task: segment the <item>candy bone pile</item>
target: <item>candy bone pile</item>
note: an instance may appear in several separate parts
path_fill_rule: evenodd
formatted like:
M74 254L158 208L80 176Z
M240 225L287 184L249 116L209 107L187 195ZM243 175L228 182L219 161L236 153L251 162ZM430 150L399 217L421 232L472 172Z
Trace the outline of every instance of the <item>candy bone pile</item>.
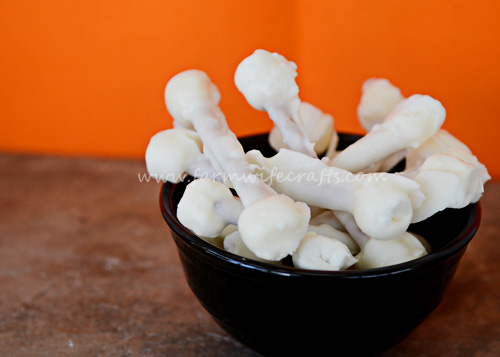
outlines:
M277 264L290 255L296 268L320 270L369 269L405 262L426 255L430 248L425 239L407 231L410 223L419 222L446 208L461 208L480 199L489 176L486 169L463 143L441 128L446 114L440 102L426 95L413 95L405 99L399 90L386 79L369 79L363 85L358 117L368 134L341 152L336 151L338 140L332 116L299 99L299 90L295 80L297 66L278 54L258 49L240 63L235 74L235 84L251 106L267 113L275 125L269 136L270 145L279 152L269 159L256 149L246 153L229 127L219 106L220 92L203 71L190 70L179 73L168 82L165 92L166 106L174 120L174 128L153 135L146 151L147 170L152 177L178 183L188 174L198 179L188 184L178 207L177 216L181 223L202 238L230 252L251 259ZM396 174L386 173L403 158L407 158L405 171Z

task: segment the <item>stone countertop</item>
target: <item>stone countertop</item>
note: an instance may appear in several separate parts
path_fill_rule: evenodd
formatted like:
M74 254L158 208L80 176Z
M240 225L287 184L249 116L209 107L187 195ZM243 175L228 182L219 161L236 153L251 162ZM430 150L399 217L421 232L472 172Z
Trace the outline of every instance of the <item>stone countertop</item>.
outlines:
M2 154L0 161L0 356L136 356L147 355L186 356L259 356L231 338L213 322L197 301L186 284L176 251L158 206L160 184L153 182L140 182L139 175L145 174L145 164L135 161L67 158ZM387 352L383 356L500 356L500 183L489 182L482 202L483 216L481 227L467 250L445 300L415 332L399 345Z

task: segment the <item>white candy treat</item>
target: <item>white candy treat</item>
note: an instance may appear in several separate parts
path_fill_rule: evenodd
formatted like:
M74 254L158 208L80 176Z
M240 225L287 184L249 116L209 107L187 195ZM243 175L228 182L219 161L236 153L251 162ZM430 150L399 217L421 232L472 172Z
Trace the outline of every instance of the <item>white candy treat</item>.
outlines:
M334 128L334 120L331 115L323 112L318 108L307 102L301 102L299 109L299 115L304 125L309 140L314 143L314 150L318 155L325 153L330 146L336 148L338 141L338 135Z
M225 227L229 224L237 224L238 212L242 212L243 208L241 204L224 184L208 179L197 179L187 185L183 196L178 205L177 216L180 222L194 232L197 236L212 238L219 236ZM217 206L224 206L229 205L234 211L222 209L217 210Z
M363 83L361 100L357 110L358 117L361 124L367 131L371 131L374 126L383 122L384 120L396 106L400 101L404 99L399 89L393 85L386 79L370 78Z
M354 175L345 170L329 166L320 160L311 158L303 154L286 149L281 149L279 153L270 158L264 158L259 151L253 150L247 153L247 159L256 171L260 175L277 191L286 195L297 201L332 210L338 210L352 213L361 230L371 237L379 239L393 239L402 235L407 229L411 221L413 209L421 205L423 200L423 196L417 183L412 180L393 174L381 173L365 175L360 174Z
M336 150L339 142L339 138L338 133L334 130L333 134L326 152L323 159L325 159L327 163L337 155L338 151Z
M357 269L367 269L383 267L401 263L416 259L426 255L427 251L418 238L407 232L405 232L401 237L391 240L384 240L371 239L361 248L361 252L355 256L358 261L355 266Z
M151 138L146 151L145 157L148 173L153 177L157 179L162 179L173 183L177 183L181 181L187 173L193 176L208 175L215 175L214 169L207 158L202 153L202 143L197 133L191 130L181 129L170 129L159 132Z
M223 244L225 250L232 253L246 258L271 264L280 265L280 262L272 261L265 260L258 257L251 251L246 246L241 238L240 233L236 230L225 237Z
M263 50L256 50L253 54L244 59L238 66L234 76L235 84L251 106L258 110L267 112L281 133L284 143L290 148L312 157L316 157L313 143L309 139L299 116L300 100L298 94L299 90L295 80L297 66L292 62L287 61L283 56Z
M343 224L340 222L331 210L325 210L324 212L310 219L310 225L316 225L326 224L336 229L337 230L345 232L346 231Z
M191 70L176 75L169 82L165 91L167 107L173 109L172 116L176 119L192 125L202 140L205 152L209 152L212 160L227 174L245 209L239 218L238 225L241 236L246 245L259 257L269 260L279 260L289 254L296 249L307 229L310 213L309 208L303 203L283 199L272 189L257 177L246 160L244 151L240 143L234 134L228 127L223 114L217 104L219 96L212 95L215 87L204 72ZM245 223L248 217L259 217L269 213L276 210L267 211L268 207L274 207L280 211L279 215L270 215L266 224L262 225L253 222L249 225ZM263 249L260 240L263 236L270 237L280 244L270 244ZM184 101L187 97L195 101L195 105L189 110L185 109ZM260 227L261 237L257 237L254 233L256 226Z
M431 155L424 162L414 179L420 186L422 191L426 197L421 207L415 210L412 222L419 222L446 208L462 208L471 203L477 202L483 194L485 182L491 178L486 169L469 150L458 147L454 147L442 153Z
M338 143L338 133L334 130L333 117L330 115L322 112L321 110L306 102L300 102L299 116L304 126L307 135L310 141L314 143L314 149L317 155L325 153L329 147L335 149ZM289 148L283 141L283 137L277 127L273 127L269 135L269 143L274 150L278 151L282 148Z
M342 231L338 230L331 226L327 224L312 225L310 224L308 228L308 232L313 232L321 236L323 236L336 239L341 242L345 244L349 249L352 254L358 253L360 249L357 243L352 239L350 235Z
M277 152L282 148L288 148L288 146L283 142L283 138L279 130L275 125L269 132L268 141L271 147Z
M353 172L358 172L398 151L419 147L439 130L445 119L446 111L439 101L425 95L414 95L401 101L391 112L384 122L376 126L362 138L339 153L328 164Z
M386 158L374 163L360 171L357 173L364 173L383 172L387 172L391 170L402 160L406 157L407 150L400 150L386 157Z
M341 222L346 230L350 236L356 243L358 247L362 247L366 244L370 237L363 232L361 230L357 224L352 214L347 212L339 211L335 211L334 214L337 219Z
M391 240L385 240L383 241L371 238L362 232L357 225L351 213L336 211L335 215L344 225L351 236L361 249L361 252L355 257L360 260L356 265L357 268L364 269L380 267L388 265L395 264L414 259L424 255L431 250L427 242L422 237L405 232L401 237Z
M193 128L192 119L196 111L203 111L209 102L216 106L219 102L221 97L218 88L211 81L204 71L194 70L187 70L178 74L171 78L166 87L165 92L165 102L168 110L174 119L174 124L187 128ZM216 115L223 114L217 112Z
M309 232L302 240L297 250L293 253L292 258L295 267L303 269L324 270L332 271L345 270L356 263L357 259L353 257L347 246L339 240L332 238L319 235L313 232Z
M177 108L184 106L177 105L176 100L182 101L186 98L197 98L195 108L188 110L180 111L184 115L182 120L193 126L203 143L204 151L209 153L209 157L227 174L232 178L231 182L242 200L243 204L247 205L254 201L276 193L257 178L253 173L245 159L243 148L233 132L228 128L223 114L217 104L218 100L214 100L209 93L196 93L205 91L209 92L216 88L204 72L196 70L189 70L178 74L169 81L165 90L167 107ZM178 121L177 111L170 114ZM245 191L242 195L239 191Z
M245 154L241 144L229 127L219 105L221 98L218 88L202 70L188 70L175 75L167 84L164 95L167 108L174 120L174 128L157 133L150 140L145 155L147 170L152 178L178 183L188 175L198 178L187 185L177 208L177 217L182 224L204 240L228 251L246 258L280 265L282 259L290 255L296 268L319 270L369 269L398 264L429 254L430 246L423 238L408 232L409 224L419 222L447 208L462 208L479 200L490 177L484 165L480 163L467 146L441 127L447 113L440 102L426 95L415 95L405 98L399 89L384 78L371 78L363 83L361 99L357 111L360 123L368 131L366 135L342 151L337 151L338 137L332 116L299 98L299 89L296 82L297 65L278 54L258 49L239 64L234 75L235 84L250 105L259 111L266 111L275 125L269 135L269 144L279 153L268 158L255 149ZM398 174L386 173L405 157L406 169Z
M406 163L405 172L407 173L411 172L416 173L426 159L432 155L442 153L453 148L460 148L470 152L470 149L462 142L445 130L441 128L437 133L416 149L409 150L406 156ZM408 178L413 176L405 174Z
M284 195L275 195L265 199L257 201L245 209L240 216L238 223L238 227L245 245L255 254L259 257L266 260L280 260L295 251L306 233L310 216L310 212L308 206L301 202L296 202Z

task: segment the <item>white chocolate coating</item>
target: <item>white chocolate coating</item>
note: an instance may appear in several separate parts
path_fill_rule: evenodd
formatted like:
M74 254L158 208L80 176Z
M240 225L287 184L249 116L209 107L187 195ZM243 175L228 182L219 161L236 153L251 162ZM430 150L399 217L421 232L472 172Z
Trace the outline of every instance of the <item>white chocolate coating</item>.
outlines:
M391 170L402 160L406 157L407 150L402 150L395 152L383 159L379 161L374 163L360 171L359 173L387 172Z
M314 151L319 155L325 153L330 146L336 146L338 142L338 134L333 128L333 117L330 115L322 112L321 110L306 102L300 102L299 116L304 126L307 135L310 141L314 143ZM278 128L275 125L270 132L269 137L269 143L274 150L278 151L282 148L289 148L283 141L283 138Z
M189 70L172 77L165 90L165 103L174 120L174 129L163 131L152 137L145 154L149 175L176 183L187 173L194 176L224 173L226 185L210 180L197 180L188 185L178 207L178 219L197 235L232 252L251 259L275 262L291 254L297 268L328 270L346 269L358 260L357 267L363 269L392 265L420 257L428 253L422 241L406 231L410 222L418 222L445 208L461 208L480 199L484 189L484 183L490 179L486 169L464 144L440 128L447 114L440 103L428 96L416 95L404 99L399 89L385 79L369 79L363 85L358 114L361 123L370 133L342 152L336 152L338 137L333 127L333 117L298 98L299 89L295 81L297 66L277 53L258 50L240 63L234 77L237 86L254 109L266 111L275 124L269 138L271 145L277 150L284 148L272 158L264 158L260 152L254 151L246 155L233 132L228 128L224 115L218 106L221 94L205 73L198 70ZM389 169L407 153L407 169L398 175L382 173L375 175L351 174ZM308 204L316 211L327 210L311 220L311 210ZM241 198L234 197L227 186L233 187ZM326 157L319 161L316 155L326 152ZM271 186L262 181L260 174Z
M413 95L399 103L388 116L383 123L376 126L365 136L338 154L330 161L330 165L345 169L351 172L358 172L398 151L419 147L439 130L444 121L446 113L440 102L428 96L422 95Z
M182 224L199 236L213 238L219 236L226 226L230 223L228 219L222 216L216 212L216 206L226 201L234 201L236 200L230 190L224 184L208 179L197 179L190 183L186 188L183 196L178 204L177 217Z
M416 149L409 150L406 156L406 165L405 172L415 171L419 169L425 160L432 155L442 153L452 148L460 148L470 152L470 149L463 143L444 129L440 129L437 133Z
M427 251L418 238L407 232L405 232L401 237L391 240L381 241L383 240L370 239L356 256L358 260L355 267L359 269L368 269L388 266L405 262L421 257L427 254Z
M184 129L170 129L159 132L151 138L146 151L145 158L147 169L150 175L157 179L163 179L173 183L176 183L182 180L186 172L193 175L197 169L201 173L213 173L211 166L207 159L202 155L202 143L197 133L193 131Z
M166 95L167 108L174 108L173 116L178 115L178 107L184 108L184 101L188 98L194 98L196 104L189 110L181 110L182 120L191 123L203 142L204 148L216 165L230 176L230 181L240 198L245 209L239 217L238 226L241 236L247 247L262 259L271 260L279 260L294 251L305 234L310 216L309 208L303 203L295 203L291 199L280 196L254 174L250 165L246 160L243 148L234 134L228 127L223 114L211 94L213 87L207 75L200 71L188 71L187 74L180 73L171 80L167 86ZM267 239L271 244L262 244L261 239ZM213 232L219 230L221 225L215 225ZM211 226L206 220L200 224ZM274 212L279 212L278 217L274 217ZM261 222L256 226L255 222Z
M259 49L246 58L239 64L235 73L234 80L237 88L243 94L250 105L256 109L262 111L266 111L269 106L277 105L282 105L290 112L297 112L299 108L300 100L298 96L299 89L295 81L297 67L295 63L288 61L282 56L277 53L272 53Z
M308 232L313 232L321 236L323 236L336 239L346 245L351 253L354 254L358 253L360 249L357 243L346 233L342 231L338 230L331 226L327 224L312 225L310 224L308 228Z
M314 151L319 154L323 153L327 150L333 135L335 134L333 128L334 123L333 116L322 111L311 104L306 102L301 102L299 109L299 115L305 127L309 140L314 143Z
M361 230L357 224L352 214L348 212L339 211L335 211L334 214L337 219L342 223L344 227L352 238L357 244L361 248L366 244L370 237L363 232Z
M391 180L382 180L383 175L391 175L389 174L380 174L380 179L376 180L374 184L365 184L357 190L357 197L352 213L360 229L369 236L376 239L388 240L396 238L406 231L412 219L413 213L413 204L408 192ZM418 201L420 206L423 197L419 197ZM418 185L412 183L419 192Z
M280 262L269 261L262 259L258 257L251 251L246 246L242 240L240 233L236 230L225 237L223 245L225 250L232 253L249 259L275 264Z
M313 232L308 232L302 240L297 250L293 253L292 258L295 267L303 269L324 270L332 271L345 270L357 262L357 259L353 257L347 246L339 240L332 238L319 235Z
M310 212L309 208L305 203L299 202L295 202L287 196L281 195L275 195L264 199L258 200L244 210L239 219L238 223L238 227L244 243L251 251L261 259L270 260L280 260L295 251L299 245L307 230L310 217Z
M363 83L361 100L357 110L359 120L363 127L369 132L374 126L383 122L384 120L396 106L404 98L401 94L400 90L386 79L370 78Z
M484 165L479 162L475 156L466 149L456 147L448 150L442 153L432 155L427 158L421 167L414 179L419 184L426 198L421 207L415 210L412 222L419 222L446 208L462 208L471 203L478 202L484 191L484 183L491 178L488 173Z
M310 219L310 224L318 226L319 225L326 224L336 229L337 230L345 232L346 231L343 224L340 222L331 210L325 210L325 211L318 215Z
M286 149L281 149L279 153L270 158L264 158L260 152L254 150L247 153L247 160L252 163L255 170L267 180L276 191L283 193L295 200L311 205L329 209L349 212L353 214L358 225L368 236L379 239L393 239L402 235L407 229L411 221L413 208L422 204L423 196L417 183L412 180L392 174L382 173L366 175L354 175L345 170L329 166L320 160Z
M179 73L170 79L165 90L165 102L169 112L175 120L176 126L180 126L186 128L192 128L192 119L194 112L210 103L217 105L220 100L220 93L216 85L212 83L210 79L205 72L198 70L188 70Z
M244 59L238 66L234 77L235 83L240 92L244 95L249 104L258 110L267 111L269 115L282 135L283 141L290 148L315 158L314 145L309 139L299 116L300 100L298 96L299 89L295 81L297 66L292 62L287 61L283 56L263 50L256 50L253 54Z
M213 96L215 86L204 72L196 70L189 70L178 74L170 80L165 91L167 107L175 119L184 122L193 126L203 143L204 151L212 162L213 166L229 175L231 183L245 206L257 200L276 193L256 177L245 159L245 153L236 136L228 127L223 114L217 105L218 99ZM189 100L195 101L189 109Z

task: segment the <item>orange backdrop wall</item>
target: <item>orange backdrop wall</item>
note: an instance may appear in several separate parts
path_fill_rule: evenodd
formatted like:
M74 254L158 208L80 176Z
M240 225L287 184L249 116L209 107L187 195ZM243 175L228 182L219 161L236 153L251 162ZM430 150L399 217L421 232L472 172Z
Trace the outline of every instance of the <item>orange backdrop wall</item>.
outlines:
M0 1L0 150L6 152L142 158L149 139L155 132L171 127L171 119L164 106L163 93L168 78L189 67L205 70L223 93L221 104L231 128L239 135L263 132L272 128L266 114L252 110L233 84L233 74L239 62L258 48L278 52L297 63L301 98L334 115L337 130L363 133L355 115L362 82L369 77L385 77L401 88L404 95L429 94L442 102L448 113L444 127L468 144L494 177L500 178L499 144L500 120L498 85L500 81L500 2L492 0L463 1L455 0L335 0L259 0L245 1L223 0L86 0Z

